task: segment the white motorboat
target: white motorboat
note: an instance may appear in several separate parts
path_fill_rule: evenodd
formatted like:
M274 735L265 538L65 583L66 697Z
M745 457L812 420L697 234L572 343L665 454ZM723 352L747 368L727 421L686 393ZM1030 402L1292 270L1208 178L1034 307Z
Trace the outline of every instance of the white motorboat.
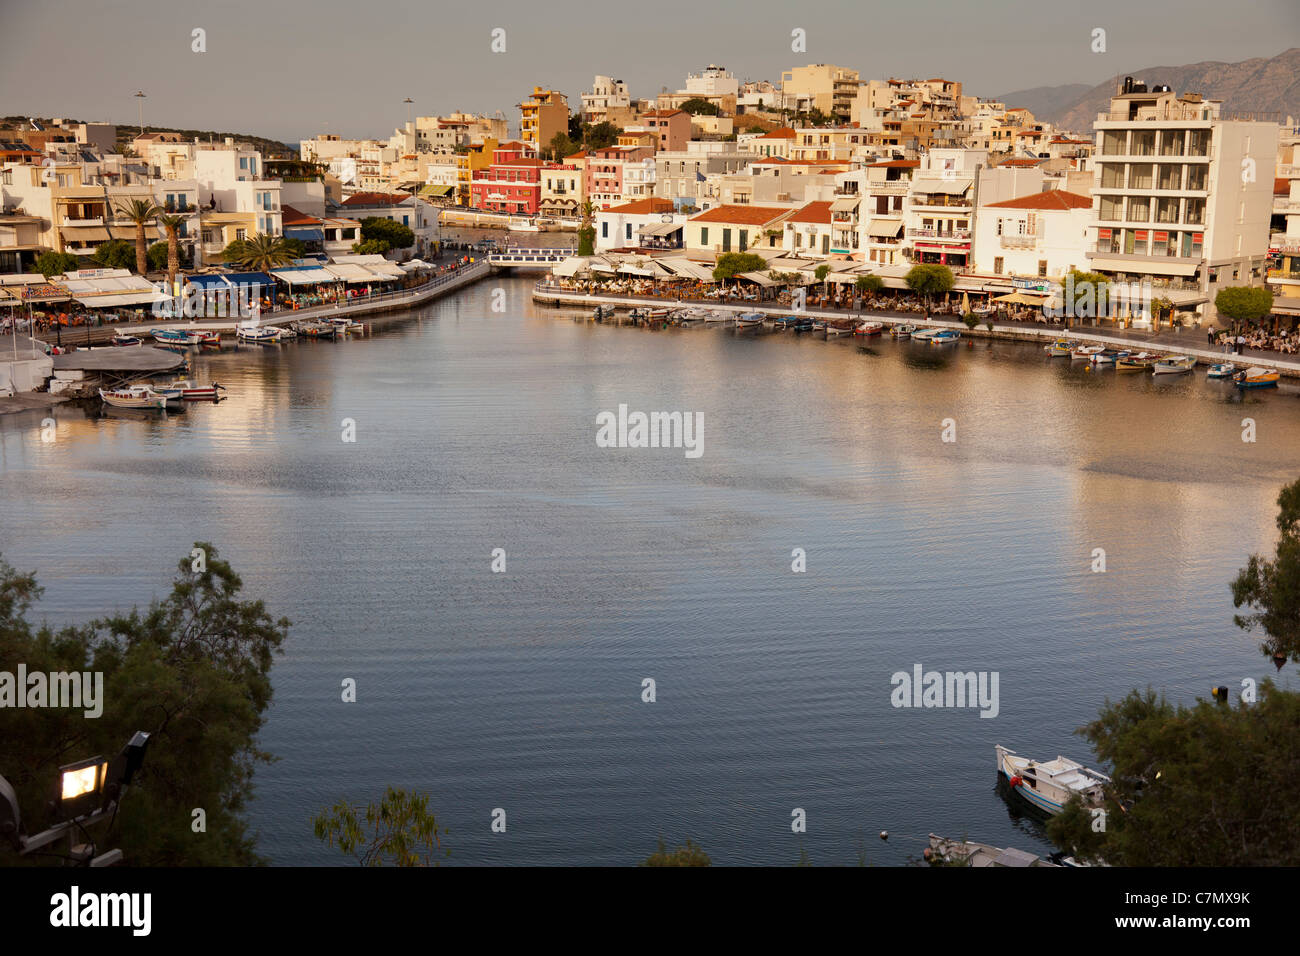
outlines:
M103 401L112 406L122 408L136 408L165 409L168 399L165 395L157 393L147 385L133 385L110 389L99 389L98 393Z
M280 329L270 326L261 326L256 319L246 322L240 323L236 328L236 336L239 341L264 344L270 344L280 341Z
M1050 761L1037 761L1024 757L1000 745L995 745L998 771L1007 778L1009 786L1035 807L1051 815L1059 814L1072 796L1077 793L1088 807L1100 806L1104 796L1104 787L1111 782L1109 777L1061 755Z
M736 317L735 324L738 329L742 329L755 328L763 325L766 317L764 313L756 312L741 313Z
M1079 343L1070 340L1060 339L1044 347L1044 350L1052 357L1063 357L1070 356L1074 349L1078 347Z
M1071 355L1072 360L1087 360L1091 361L1091 356L1105 352L1105 346L1099 345L1081 345L1072 350Z
M1178 374L1192 371L1196 364L1196 359L1191 356L1173 356L1157 362L1152 368L1154 374Z
M937 328L915 328L910 335L911 340L916 341L928 341L940 332L941 330Z
M1231 379L1238 369L1235 363L1228 362L1211 365L1207 372L1207 379Z

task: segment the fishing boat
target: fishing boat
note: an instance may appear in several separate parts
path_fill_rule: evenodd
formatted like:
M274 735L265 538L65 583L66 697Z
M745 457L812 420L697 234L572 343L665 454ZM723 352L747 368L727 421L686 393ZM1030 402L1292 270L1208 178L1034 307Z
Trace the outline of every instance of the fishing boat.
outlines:
M929 328L916 328L909 334L912 341L927 341L939 332L939 329Z
M1116 364L1119 371L1143 371L1151 369L1160 357L1152 353L1140 352L1126 355L1118 359Z
M112 338L111 342L113 346L119 347L140 346L144 343L141 337L121 332L116 332Z
M940 329L929 336L930 343L939 345L955 343L960 339L961 335L959 331L954 329Z
M787 315L789 316L774 317L770 319L771 324L776 332L781 332L788 329L792 329L801 321L803 317L796 315Z
M120 408L138 408L165 409L168 399L163 395L157 393L147 385L130 385L106 390L100 388L98 392L102 400L109 405Z
M1090 362L1095 365L1114 365L1122 358L1128 357L1128 350L1103 349L1102 351L1094 353L1090 357Z
M309 338L318 339L334 339L337 333L336 327L328 323L312 323L307 322L298 324L297 331L301 334Z
M508 225L508 230L515 232L540 232L541 228L537 223L530 221L521 222L515 221L511 221Z
M279 330L281 341L287 341L298 338L298 334L294 328L285 326L287 327L275 327Z
M825 332L828 326L828 320L817 320L812 323L812 331L817 332Z
M151 383L149 387L154 393L160 395L169 403L180 403L182 400L182 390L172 385L155 383Z
M1060 814L1071 796L1078 794L1087 808L1101 805L1105 786L1111 782L1109 777L1078 762L1058 755L1054 760L1040 762L1024 757L1000 745L995 745L998 772L1006 777L1009 786L1033 806L1050 815Z
M1081 345L1072 350L1071 355L1071 360L1090 360L1091 356L1105 351L1105 347L1101 345Z
M220 333L217 331L207 331L194 329L190 329L185 331L189 344L204 346L220 346Z
M897 339L907 339L912 337L916 331L916 326L909 322L905 322L901 325L895 325L888 333Z
M187 348L192 344L187 331L179 329L151 329L149 334L161 346L172 348Z
M853 331L851 327L827 323L825 333L827 338L837 337L843 335L849 334Z
M335 326L340 332L356 332L363 328L363 324L346 317L333 317L326 320L331 324Z
M1276 387L1280 377L1278 372L1260 367L1253 367L1234 374L1234 381L1238 389L1248 389Z
M794 321L793 328L796 333L808 332L813 330L814 326L814 320L809 317L801 317Z
M1232 378L1234 374L1238 371L1237 366L1230 362L1211 365L1207 371L1207 379L1225 379Z
M855 336L868 337L880 334L883 330L884 326L882 322L869 320L863 322L856 327L854 331Z
M202 400L217 400L219 396L218 391L224 391L225 387L215 382L205 385L200 385L192 380L175 380L161 388L178 391L181 399L189 401ZM160 390L158 386L154 386L155 392Z
M759 327L764 323L766 316L762 313L756 312L743 313L736 317L735 324L737 329L747 329Z
M1196 366L1196 359L1191 356L1172 356L1155 363L1153 367L1153 374L1179 374L1191 371Z
M261 326L252 321L238 324L236 331L236 337L238 341L259 344L272 344L278 342L280 338L280 330L270 326Z
M1079 343L1070 340L1060 339L1044 347L1044 350L1048 353L1050 357L1065 357L1070 356L1073 350L1078 347Z

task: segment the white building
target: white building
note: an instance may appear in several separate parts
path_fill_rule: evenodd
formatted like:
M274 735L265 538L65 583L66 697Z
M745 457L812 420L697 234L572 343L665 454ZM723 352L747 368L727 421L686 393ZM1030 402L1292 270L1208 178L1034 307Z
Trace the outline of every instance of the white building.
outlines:
M1072 269L1087 270L1090 229L1093 225L1092 198L1058 190L1038 190L1016 198L979 205L975 212L973 255L975 270L981 273L1028 278L1060 278Z
M971 253L972 220L975 203L975 180L980 168L987 164L987 150L932 149L922 158L911 181L903 205L904 232L913 262L945 264L958 269L968 267Z
M592 92L581 94L581 114L584 122L597 123L604 119L610 108L630 108L631 100L628 86L621 80L602 75L594 76Z
M1279 131L1277 123L1221 119L1219 101L1204 100L1197 94L1178 95L1165 86L1150 91L1128 79L1094 125L1097 140L1093 194L1096 211L1096 239L1090 268L1127 281L1150 279L1157 286L1173 290L1167 295L1177 306L1204 311L1221 286L1261 284L1268 249L1274 167Z

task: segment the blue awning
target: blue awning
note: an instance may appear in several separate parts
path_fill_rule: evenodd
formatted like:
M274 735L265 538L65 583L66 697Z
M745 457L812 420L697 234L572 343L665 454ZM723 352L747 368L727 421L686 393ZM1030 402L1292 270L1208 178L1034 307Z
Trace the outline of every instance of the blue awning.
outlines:
M227 281L234 285L249 285L258 284L268 288L272 287L274 281L268 274L261 272L246 272L242 273L231 273L225 277Z
M187 277L185 281L194 287L205 291L210 290L227 290L229 287L226 281L227 277L222 275L196 275Z
M324 242L323 230L319 229L305 228L291 228L284 228L284 237L305 241L309 241Z

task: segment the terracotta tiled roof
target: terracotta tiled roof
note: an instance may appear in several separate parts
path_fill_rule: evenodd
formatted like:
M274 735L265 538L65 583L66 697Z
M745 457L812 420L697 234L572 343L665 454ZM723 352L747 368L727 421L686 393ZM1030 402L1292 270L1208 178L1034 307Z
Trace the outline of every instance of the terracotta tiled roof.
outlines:
M991 208L1027 209L1053 211L1090 208L1093 201L1088 197L1061 190L1049 190L1028 195L1010 200L988 204Z
M794 139L796 135L795 129L784 127L773 130L757 138L762 139Z
M869 164L868 168L918 168L920 164L920 160L892 160Z
M792 223L813 223L828 224L831 220L831 201L814 201L807 204L798 210L785 221Z
M1290 180L1286 178L1275 178L1274 187L1274 195L1288 195L1290 187Z
M605 210L609 212L631 215L661 214L666 212L670 212L675 208L671 200L655 197L637 200Z
M998 165L1013 167L1035 167L1044 161L1040 159L1022 158L1011 158L1004 161Z
M778 207L768 207L740 204L736 205L721 205L692 217L692 222L713 223L713 222L761 226L775 221L788 214L790 210Z
M322 221L319 219L308 215L287 204L282 204L281 209L283 227L296 226L319 225Z
M349 206L381 206L396 205L410 199L410 195L400 194L390 194L374 192L363 192L344 199L342 205Z

